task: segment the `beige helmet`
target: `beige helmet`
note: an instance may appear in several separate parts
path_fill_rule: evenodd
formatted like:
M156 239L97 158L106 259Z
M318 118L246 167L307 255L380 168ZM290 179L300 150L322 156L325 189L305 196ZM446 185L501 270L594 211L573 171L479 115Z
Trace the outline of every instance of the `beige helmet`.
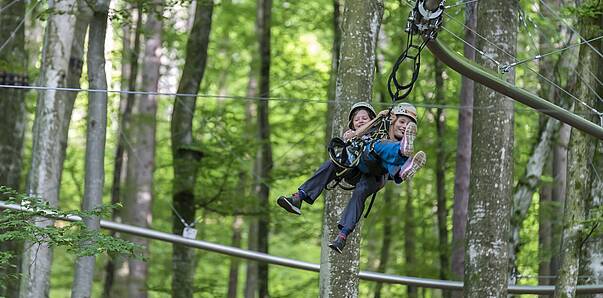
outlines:
M391 113L395 114L396 115L404 115L410 117L416 124L417 122L417 111L415 107L411 104L406 102L404 102L397 105L392 109Z
M356 103L352 106L348 115L349 122L348 124L348 128L353 129L352 117L353 118L355 112L359 109L365 109L368 111L370 119L374 119L376 117L376 113L373 107L370 103L361 101Z

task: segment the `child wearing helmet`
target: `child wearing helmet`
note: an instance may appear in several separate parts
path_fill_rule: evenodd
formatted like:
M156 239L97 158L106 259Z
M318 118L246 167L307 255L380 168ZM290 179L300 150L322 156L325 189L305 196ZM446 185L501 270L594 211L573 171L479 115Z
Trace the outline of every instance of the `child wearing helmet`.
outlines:
M405 103L397 106L391 111L391 117L395 116L388 132L389 136L388 140L376 140L372 146L365 147L357 167L347 174L346 179L356 186L338 224L340 232L336 238L329 246L337 252L341 253L348 235L353 231L363 212L366 198L375 193L384 186L386 178L399 183L412 177L425 163L425 154L421 151L411 158L413 151L413 144L416 133L416 109L412 105ZM301 215L301 201L312 204L322 191L341 169L328 159L311 178L299 187L298 192L289 197L280 196L276 202L288 212ZM371 126L376 119L374 109L367 103L362 102L354 105L350 111L349 118L350 130L343 134L345 139L362 136ZM368 114L372 117L370 121L360 119L364 113ZM389 111L381 111L378 116L386 116Z

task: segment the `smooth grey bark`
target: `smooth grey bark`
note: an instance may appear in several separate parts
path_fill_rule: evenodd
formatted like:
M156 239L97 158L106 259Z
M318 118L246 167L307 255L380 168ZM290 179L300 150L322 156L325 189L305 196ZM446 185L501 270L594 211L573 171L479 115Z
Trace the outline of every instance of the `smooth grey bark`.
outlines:
M151 225L151 211L153 199L153 178L155 159L155 143L157 100L156 96L144 94L136 98L130 119L125 132L127 140L127 154L128 154L124 202L124 222L137 226L146 227ZM142 73L142 81L141 88L146 91L156 92L158 88L160 60L161 36L161 20L156 14L161 12L163 8L162 3L156 3L157 12L149 13L145 24L145 43ZM148 294L146 284L148 273L148 267L145 261L131 258L127 260L127 280L126 293L127 297L147 297ZM148 239L139 237L127 236L127 239L142 246L145 255L148 251Z
M563 221L563 228L561 252L561 262L558 279L556 283L554 297L574 297L577 284L580 265L580 258L581 250L588 236L591 226L584 221L588 218L586 209L591 190L592 163L595 149L598 143L596 139L575 129L572 129L570 139L568 154L568 177L566 197ZM590 96L588 87L596 84L595 78L588 73L598 73L597 56L586 44L580 47L577 71L579 75L572 93L583 100L584 104L574 103L574 113L588 113L592 110L583 105L587 105L591 107L595 105L594 96ZM583 14L578 17L580 35L584 38L589 39L598 36L602 27L598 18ZM583 7L596 7L596 1L583 1ZM594 121L598 120L593 114L586 114L585 118Z
M83 211L92 211L102 206L102 202L104 183L104 159L107 122L107 92L89 92L88 99L87 134L86 148L84 200L82 206ZM91 89L107 90L107 82L105 70L105 59L104 54L109 4L109 0L96 0L93 9L94 13L90 24L87 63L89 85ZM93 279L96 260L95 256L77 257L72 288L71 297L91 297ZM100 230L100 217L92 216L88 218L84 218L84 222L87 228L94 231Z
M538 143L534 145L531 155L526 166L525 173L519 181L515 189L512 199L513 201L511 213L511 228L509 244L509 279L512 284L516 283L518 274L519 274L516 263L521 244L520 231L531 204L533 195L540 184L540 180L543 173L544 167L550 155L552 146L552 139L556 131L558 124L558 120L547 116L546 125L539 131Z
M22 165L22 150L26 124L25 97L26 93L25 89L0 88L0 185L7 186L15 190L20 190L20 180ZM0 30L0 40L5 42L12 38L6 45L3 51L0 51L0 62L4 71L0 71L0 81L5 85L24 85L28 83L28 53L25 47L25 29L22 25L19 30ZM0 251L11 253L12 257L5 267L0 267L0 276L6 277L5 282L5 287L0 287L0 296L13 297L19 297L19 282L18 275L20 271L21 256L23 248L23 241L5 241L0 243ZM0 0L0 7L6 7L4 12L0 14L0 28L16 28L25 14L26 6L25 1L17 1L10 6L6 6L13 0ZM15 33L11 38L10 33Z
M256 161L257 173L255 185L256 195L259 201L259 206L263 211L261 216L258 221L258 234L257 243L259 252L268 253L269 247L268 239L270 218L269 207L269 196L273 162L271 141L270 140L270 131L268 99L270 95L270 78L271 44L270 40L271 34L271 18L272 0L258 0L256 14L256 32L259 49L259 64L258 85L259 97L261 98L257 104L257 138L260 143L260 147L256 157ZM264 263L258 263L258 293L260 298L269 297L268 268L268 264Z
M334 100L336 91L336 80L341 49L341 38L342 32L341 30L342 16L341 10L343 6L342 4L343 0L332 0L333 6L333 18L332 23L333 27L333 37L331 63L331 71L329 79L329 88L327 94L328 104L327 102L326 126L327 128L325 136L325 144L329 142L333 133L333 131L339 129L333 125L333 121L332 117L333 113L334 105L331 101Z
M446 129L446 115L444 110L437 107L434 115L436 127L436 184L437 206L437 219L439 258L440 265L439 272L439 278L443 280L447 280L450 263L449 257L447 221L448 215L445 184L446 160L446 149L445 145ZM436 60L434 64L436 103L439 103L445 100L444 73L444 67L442 63ZM444 297L450 297L450 291L443 291Z
M52 90L39 91L33 130L32 162L28 178L27 192L41 198L54 207L58 206L58 199L60 187L60 181L66 144L67 129L70 117L69 100ZM67 87L68 83L69 63L76 19L75 14L78 5L75 0L63 0L50 3L48 7L54 10L48 18L44 41L41 72L39 81L41 86L56 87ZM21 268L23 274L20 286L20 297L48 297L49 283L52 258L52 249L43 243L37 244L26 242ZM35 223L42 228L53 224L53 220L41 219Z
M336 83L335 105L333 109L332 126L331 137L342 135L347 122L347 112L353 103L360 100L367 101L371 100L375 61L375 49L377 42L377 38L383 13L383 2L379 0L351 0L345 2L343 17L341 48ZM346 246L343 254L339 255L327 246L338 234L337 221L350 196L350 192L337 189L327 194L325 200L321 253L320 290L320 297L351 297L358 296L358 282L359 250L361 223L357 225L354 232L348 237Z
M514 123L513 100L484 86L476 84L474 106L479 108L474 111L473 118L471 170L465 260L464 297L505 297L507 292L508 249L513 173L513 153ZM515 61L501 51L504 51L514 56L516 52L517 19L517 1L485 0L478 4L477 21L478 33L493 43L488 43L481 39L477 41L477 47L483 50L487 55L494 56L501 63L510 63ZM498 66L481 56L476 59L479 65L495 70ZM507 81L514 83L514 73L507 73ZM484 109L487 105L493 108Z
M194 190L200 161L203 153L195 146L193 135L193 121L196 105L196 97L184 97L176 96L174 103L171 124L172 151L174 176L173 181L173 204L175 209L183 218L189 224L194 222L196 210ZM187 46L184 67L178 88L178 93L197 94L204 75L207 58L207 52L211 27L213 8L213 0L197 0L195 10L195 14ZM192 297L194 292L194 279L196 254L194 249L179 245L173 245L172 268L173 272L172 285L172 297ZM176 234L182 234L184 227L179 218L174 213L172 223L172 231Z
M461 80L460 103L461 109L459 110L457 140L456 161L455 170L452 238L451 247L451 274L453 279L462 279L464 275L464 247L466 227L469 192L471 161L471 143L473 111L474 91L474 82L463 76ZM475 46L475 32L477 20L476 14L477 2L465 3L465 32L464 39L467 43L464 47L464 56L468 59L473 61L475 58L475 51L470 45ZM463 294L459 292L453 292L453 297L459 297Z

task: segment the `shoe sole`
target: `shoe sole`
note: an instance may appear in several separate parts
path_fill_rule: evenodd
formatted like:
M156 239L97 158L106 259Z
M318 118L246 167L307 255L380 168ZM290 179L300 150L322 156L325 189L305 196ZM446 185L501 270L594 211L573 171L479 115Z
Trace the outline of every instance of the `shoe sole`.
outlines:
M336 252L340 254L342 254L342 250L340 249L336 246L332 244L327 245Z
M277 200L277 204L284 209L289 212L297 215L301 215L301 210L298 208L294 206L284 197L279 197Z
M410 179L415 175L417 171L425 165L426 161L426 156L424 152L423 151L419 151L412 159L410 165L406 167L407 168L401 170L399 175L402 180L406 180Z
M401 143L401 152L404 156L411 157L414 152L414 140L416 137L416 131L417 129L415 124L413 123L409 123L405 131L404 136Z

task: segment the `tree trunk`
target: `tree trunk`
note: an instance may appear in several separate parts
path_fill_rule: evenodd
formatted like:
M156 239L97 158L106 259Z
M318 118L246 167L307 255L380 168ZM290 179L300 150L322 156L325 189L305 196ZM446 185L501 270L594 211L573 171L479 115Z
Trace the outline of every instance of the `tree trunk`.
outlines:
M20 177L22 166L22 151L26 122L25 99L26 91L22 89L16 89L0 88L0 185L7 186L16 190L20 190ZM6 85L28 85L28 69L27 52L25 48L25 29L22 25L19 30L15 31L11 41L7 43L4 50L0 52L0 65L4 66L0 76L0 83ZM7 277L5 287L0 287L0 296L13 297L19 297L19 286L18 277L23 247L22 241L5 241L0 243L0 251L11 253L12 257L6 267L0 267L0 276ZM7 6L13 0L0 0L0 7L7 7L5 11L0 14L0 28L17 28L21 19L25 18L25 11L26 5L24 1L18 1L8 8ZM10 38L11 30L0 30L0 40L6 41Z
M333 110L333 121L330 125L339 129L331 131L331 136L340 136L347 122L346 114L354 101L371 99L375 62L375 48L383 11L383 2L379 0L362 1L358 0L345 1L342 30L341 51L337 75L335 101L337 101ZM338 190L326 194L323 222L323 230L321 252L320 292L321 297L349 297L358 296L358 283L359 249L361 224L357 224L356 231L349 236L343 255L339 255L326 246L335 238L339 231L336 223L341 212L349 199L351 192Z
M469 192L471 161L471 144L474 92L474 81L462 76L461 81L460 102L461 108L459 111L457 141L456 164L455 172L454 193L453 219L451 253L451 273L454 279L462 279L464 275L464 248ZM468 2L465 6L465 26L466 26L464 39L467 43L464 47L464 56L471 61L475 60L475 50L470 46L475 46L475 41L476 37L474 31L476 27L477 20L476 16L477 2ZM460 297L462 292L453 292L453 297Z
M227 296L229 298L237 298L238 279L240 259L232 257L231 260L229 271L228 289ZM232 225L233 233L231 240L231 246L236 248L240 248L241 246L243 218L242 216L235 216L234 220Z
M270 138L270 132L268 99L270 88L270 53L271 45L270 41L271 31L271 18L272 0L258 0L257 5L256 33L258 38L260 65L259 66L259 95L262 99L258 103L257 109L258 113L258 126L257 135L260 146L257 157L257 169L256 194L263 213L258 222L258 251L268 253L269 221L270 223L269 204L269 196L272 166L273 166L272 153ZM268 286L268 264L264 263L258 263L258 292L260 298L269 297Z
M107 120L107 93L101 92L89 92L87 127L86 158L85 169L85 190L82 210L87 211L92 211L102 206L102 202L104 183L104 160ZM87 59L88 63L88 74L90 89L107 90L107 82L105 70L105 60L104 56L109 0L97 0L94 6L94 14L90 26L88 53ZM91 295L96 256L86 256L77 258L74 281L72 287L72 297L90 297ZM100 217L92 216L83 220L88 229L95 231L100 230Z
M390 257L390 250L394 239L393 226L395 223L397 217L395 213L398 207L396 194L393 189L394 185L390 184L385 186L383 197L383 206L388 206L382 219L383 221L383 233L382 244L379 257L379 264L376 272L385 273ZM377 283L374 292L374 298L380 298L383 285L383 283Z
M123 93L120 96L120 106L118 118L117 139L114 160L114 167L111 190L111 203L115 204L123 202L121 190L122 185L125 183L125 168L123 164L127 158L125 150L125 134L134 103L134 96ZM132 28L130 24L126 22L122 28L122 48L121 71L121 79L120 86L122 91L135 89L135 83L136 79L132 80L132 70L136 76L138 63L137 61L140 50L141 20L139 16L134 31L134 49L131 45L132 33ZM126 294L126 279L124 266L126 265L124 258L120 256L113 256L107 262L105 269L105 277L102 296L105 298L114 297L121 297ZM121 210L115 208L112 212L112 221L117 222L122 222L122 217ZM112 230L110 235L115 236L120 235ZM129 82L133 83L134 85L129 86ZM123 268L119 272L117 268ZM114 281L116 285L114 289Z
M196 209L194 192L198 169L202 154L199 148L194 148L195 144L193 137L193 120L196 103L196 97L179 97L175 99L173 110L171 126L172 148L174 177L173 184L173 204L175 209L189 225L194 222ZM207 57L213 9L213 0L200 0L196 2L195 15L187 47L184 67L177 93L184 93L195 94L199 92L199 87L204 75ZM194 292L195 250L181 245L174 245L172 260L172 266L174 274L172 280L172 297L192 297ZM178 217L174 214L172 224L172 232L181 236L184 227Z
M342 23L341 10L343 0L332 0L333 6L333 41L332 46L331 69L329 80L329 87L327 96L328 104L327 102L326 126L327 128L325 136L325 143L328 144L333 134L338 128L334 126L333 117L335 105L330 101L334 100L336 91L336 81L339 63L339 59L341 50L341 34L342 36L341 27Z
M445 138L446 136L445 126L446 116L444 110L440 108L436 108L435 116L436 132L436 181L437 203L437 216L439 260L440 264L439 273L439 278L443 280L448 280L449 258L447 221L448 215L445 184L446 158ZM444 77L444 71L442 63L436 60L434 63L436 103L440 103L445 100ZM444 297L450 297L450 291L444 291Z
M552 139L558 124L557 120L551 117L547 117L545 126L541 128L539 135L538 142L533 148L523 177L519 180L512 198L513 202L511 214L511 227L509 249L509 279L512 284L516 283L517 279L518 271L516 262L521 243L520 232L523 222L527 216L528 210L531 205L533 195L539 186L544 167L550 156Z
M58 199L60 187L60 181L66 145L67 130L73 104L74 103L54 90L39 91L36 109L36 114L33 131L32 162L28 179L28 193L40 197L54 207L58 206ZM54 87L67 87L68 83L67 79L70 65L69 60L74 36L76 5L75 0L64 0L50 3L48 7L54 11L48 18L43 51L42 67L39 81L41 86ZM35 244L26 242L21 269L23 273L20 289L20 297L48 297L49 283L52 258L52 249L44 244ZM39 219L36 224L41 227L46 227L52 225L54 221L47 219Z
M475 106L481 108L474 111L472 138L472 147L469 208L467 227L465 275L465 297L503 297L507 295L508 250L513 172L513 160L512 156L514 133L513 127L514 121L513 104L512 100L482 85L475 85ZM515 61L502 52L504 51L514 56L516 52L517 16L517 1L486 0L479 3L477 18L478 33L493 43L489 43L479 39L476 46L488 55L493 56L501 63L510 63ZM498 65L493 65L490 61L480 56L476 61L487 68L496 69ZM514 72L506 75L511 84L514 80ZM480 107L492 106L487 110Z
M594 153L597 142L594 138L577 130L572 129L569 146L568 157L568 180L564 214L561 253L561 262L558 279L556 283L554 297L574 297L577 284L580 265L580 252L591 227L585 223L587 202L591 189L591 172ZM581 45L577 69L578 74L577 83L571 93L582 99L584 104L590 107L595 105L594 97L589 94L588 86L595 86L596 80L588 73L597 73L597 55L586 45ZM598 36L601 29L598 18L586 15L579 15L578 23L581 36L587 40ZM574 103L574 112L583 115L591 121L595 121L594 115L589 114L592 110L579 103ZM581 8L595 7L599 4L595 1L584 1Z
M407 182L406 187L406 205L404 209L404 243L405 261L406 267L405 274L411 276L415 274L415 270L417 264L416 259L416 242L417 238L416 233L416 221L414 213L415 209L413 203L414 199L412 193L412 183ZM407 294L409 298L418 298L418 292L416 287L408 286L407 289Z
M141 95L135 102L129 123L126 132L128 154L124 203L124 223L142 227L150 227L152 218L151 216L153 196L153 178L155 158L155 140L157 101L156 95ZM144 31L146 35L142 74L142 90L156 92L158 87L160 61L159 50L161 46L161 20L157 18L156 13L148 13ZM141 260L130 258L128 262L127 297L147 297L146 285L148 273L147 263ZM127 239L144 247L144 252L148 254L148 239L140 237L128 236ZM156 6L161 11L162 3Z

